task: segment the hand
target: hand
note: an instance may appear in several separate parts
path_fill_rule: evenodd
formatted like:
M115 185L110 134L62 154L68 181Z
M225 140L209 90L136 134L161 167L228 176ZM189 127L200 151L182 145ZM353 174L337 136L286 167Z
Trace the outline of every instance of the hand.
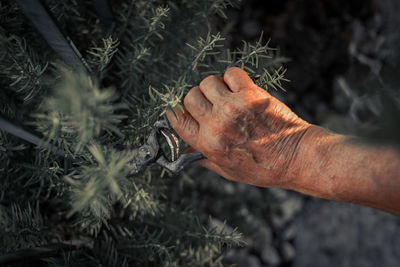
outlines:
M189 91L184 100L184 114L176 107L174 108L178 121L169 109L166 116L175 130L191 147L191 151L198 151L207 157L207 160L202 160L198 163L228 179L249 184L266 187L287 187L297 175L290 171L294 164L301 164L300 160L296 159L296 152L300 141L311 125L297 116L284 104L256 85L243 69L231 68L226 71L224 78L213 76L206 77L200 84Z

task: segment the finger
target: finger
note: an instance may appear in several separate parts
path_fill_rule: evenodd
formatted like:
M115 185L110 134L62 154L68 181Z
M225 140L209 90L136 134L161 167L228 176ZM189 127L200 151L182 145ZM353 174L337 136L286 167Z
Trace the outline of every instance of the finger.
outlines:
M166 115L173 128L177 133L185 142L191 146L196 146L199 129L199 125L198 123L185 108L180 102L179 104L184 110L184 114L176 105L173 109L177 117L177 120L171 110L167 110Z
M237 179L232 176L225 171L219 166L213 162L207 159L203 160L200 160L195 163L197 163L201 166L206 168L217 173L218 174L230 180L236 181Z
M199 87L193 87L188 93L184 99L184 104L185 108L189 111L193 118L200 122L206 116L211 114L212 109L212 105L203 94L200 90Z
M225 99L231 92L221 77L213 76L208 76L208 77L202 80L199 86L202 92L211 103L215 104L220 101L223 97Z
M236 92L248 90L254 87L255 85L253 81L244 70L241 69L236 67L232 67L227 70L224 75L224 80L232 92Z

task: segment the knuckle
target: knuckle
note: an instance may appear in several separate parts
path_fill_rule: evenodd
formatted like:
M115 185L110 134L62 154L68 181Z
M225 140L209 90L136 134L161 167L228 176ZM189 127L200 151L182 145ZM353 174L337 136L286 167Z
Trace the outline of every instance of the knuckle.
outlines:
M235 75L235 74L238 70L242 70L240 68L236 67L232 67L228 68L225 72L224 77L227 78L233 75Z
M223 112L230 117L235 118L240 117L243 113L243 109L231 103L225 103L222 107Z
M243 105L247 108L252 108L258 105L258 104L262 99L254 97L255 96L245 96L243 99Z
M249 92L245 92L247 93L243 94L241 100L240 98L240 103L243 107L245 110L253 112L259 112L264 111L269 105L270 107L271 100L269 95L253 91Z
M214 75L211 75L207 77L202 80L200 84L200 87L204 88L213 84L214 83L219 81L218 77Z
M191 89L187 94L184 99L184 105L187 106L192 104L195 97L194 98L195 92L196 87L195 87Z

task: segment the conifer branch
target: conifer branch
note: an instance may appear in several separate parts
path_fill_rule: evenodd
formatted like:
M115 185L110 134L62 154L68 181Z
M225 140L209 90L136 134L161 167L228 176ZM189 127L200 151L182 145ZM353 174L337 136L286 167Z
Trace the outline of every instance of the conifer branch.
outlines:
M192 66L191 66L193 71L197 68L198 64L204 60L206 56L219 54L215 50L216 48L224 46L220 42L226 39L222 38L218 32L216 35L210 35L210 32L204 40L201 36L199 38L196 45L194 46L188 43L185 44L195 51L195 53L194 58L192 62Z
M2 1L0 5L0 13L7 27L0 28L0 44L8 49L0 49L1 85L13 90L0 90L0 112L8 112L10 119L33 125L47 143L58 148L74 159L67 173L60 167L59 158L25 145L17 138L0 131L0 170L3 174L0 180L0 250L12 253L23 248L45 247L55 240L83 240L84 245L70 244L78 248L39 258L43 262L57 266L90 266L94 265L123 266L161 266L221 266L225 248L242 244L242 238L237 231L203 226L206 213L187 202L188 194L199 194L195 178L192 187L183 186L181 178L163 176L159 167L147 168L143 173L128 179L130 154L113 149L117 143L124 146L143 145L155 122L167 109L177 105L188 90L199 83L209 73L220 75L230 66L243 66L248 72L260 74L260 81L268 88L280 88L286 80L275 50L262 43L244 44L244 48L223 54L223 37L218 32L202 36L208 18L217 14L224 16L224 9L239 2L234 0L166 1L157 0L112 1L115 14L113 32L106 31L89 5L73 0L64 1L48 0L49 10L79 46L89 50L85 54L94 72L89 75L52 64L46 65L51 59L44 51L41 36L35 31L27 31L31 25L16 4ZM29 106L22 102L14 92L20 89L23 96L29 96Z
M123 136L116 125L127 116L120 114L115 114L116 112L127 108L125 104L121 103L116 103L118 96L112 88L100 90L95 82L90 77L83 73L76 73L64 67L59 67L63 75L62 79L57 86L54 94L51 98L47 98L43 113L36 114L35 117L40 120L35 122L38 129L46 135L48 139L56 143L62 142L62 139L67 138L75 146L74 149L77 153L87 144L93 141L101 135L104 131L110 135L114 134L120 137Z
M77 247L65 244L59 243L61 244L54 244L37 247L34 247L20 250L12 253L8 253L0 255L0 265L7 264L26 263L30 262L31 263L41 259L52 257L56 256L67 251L75 250Z
M42 92L43 85L42 78L43 73L45 72L48 66L48 61L43 65L39 62L38 57L26 44L26 41L16 36L12 36L8 39L4 48L8 51L7 55L10 60L8 66L3 69L4 74L13 81L9 84L9 88L23 95L24 102L30 102L34 97Z
M256 82L259 86L266 89L267 91L270 87L276 90L280 89L284 91L286 91L282 85L282 82L289 82L289 80L285 78L284 79L285 72L286 74L286 69L279 67L276 71L275 69L273 74L272 74L266 69L264 68L262 73L260 77Z
M103 47L93 47L86 52L92 57L88 59L88 64L92 65L91 66L91 69L97 69L98 76L102 76L104 71L111 61L111 60L116 52L118 51L118 47L120 42L117 40L113 40L113 39L110 35L110 37L102 39L103 43Z

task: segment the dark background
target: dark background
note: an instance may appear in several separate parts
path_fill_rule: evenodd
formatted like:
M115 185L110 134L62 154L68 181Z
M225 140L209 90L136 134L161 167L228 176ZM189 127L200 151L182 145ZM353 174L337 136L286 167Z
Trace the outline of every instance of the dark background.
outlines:
M339 132L346 128L344 121L364 122L369 120L368 114L363 117L353 114L354 94L362 98L367 89L379 90L380 84L375 82L383 76L389 64L395 71L397 64L397 35L399 2L387 0L285 0L280 1L258 0L244 0L240 9L228 9L228 20L218 22L229 26L225 29L229 36L232 49L241 46L241 40L257 41L262 31L266 42L270 38L272 47L278 47L282 56L291 60L284 65L288 68L287 76L292 82L284 85L288 92L270 92L288 105L303 119ZM227 263L234 263L240 266L354 266L400 266L400 218L369 208L346 203L338 203L310 197L280 189L263 189L226 181L202 169L191 172L204 177L204 194L197 197L202 198L202 208L206 208L215 219L212 223L218 226L225 218L230 225L237 226L244 235L247 243L246 247L230 249L227 253ZM206 184L221 179L221 192L208 192Z
M284 101L305 119L313 123L322 123L328 114L335 112L346 115L349 105L344 99L338 99L340 92L335 91L335 80L352 72L353 75L370 76L374 70L371 62L360 62L357 54L362 54L371 61L383 59L378 54L385 41L385 7L384 1L368 0L289 0L277 1L245 0L239 10L233 9L228 13L229 19L235 21L231 31L232 41L232 47L241 46L241 40L257 40L261 31L264 32L265 40L271 39L271 46L279 48L282 56L291 59L286 65L288 70L287 77L293 82L286 84L288 93L282 95Z

